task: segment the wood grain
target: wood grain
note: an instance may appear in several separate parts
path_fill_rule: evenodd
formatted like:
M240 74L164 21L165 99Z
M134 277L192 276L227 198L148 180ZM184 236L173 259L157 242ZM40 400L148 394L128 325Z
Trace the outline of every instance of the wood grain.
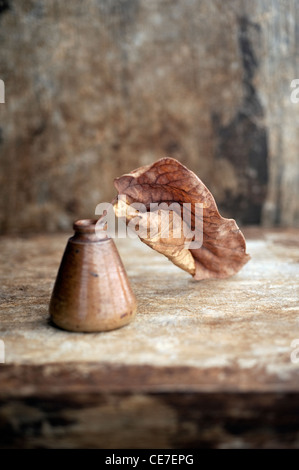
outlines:
M298 230L262 230L253 228L244 230L252 260L235 277L225 280L196 282L164 258L136 240L118 240L117 244L138 300L139 308L135 321L120 330L95 334L67 333L52 326L48 320L48 305L52 288L67 236L59 235L1 239L1 292L0 337L5 343L6 363L0 365L0 446L15 448L63 447L108 448L148 448L209 447L213 448L298 447L299 418L299 364L291 362L292 340L299 338L298 317L298 265L299 259Z

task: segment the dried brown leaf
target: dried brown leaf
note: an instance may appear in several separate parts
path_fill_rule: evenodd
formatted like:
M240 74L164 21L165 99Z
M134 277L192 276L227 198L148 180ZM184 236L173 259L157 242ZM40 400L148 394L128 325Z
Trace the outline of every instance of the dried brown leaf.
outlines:
M114 208L118 217L126 211L127 224L138 216L139 225L141 229L140 239L152 248L168 257L175 264L190 273L198 280L208 278L225 278L236 273L249 261L250 257L246 252L246 244L244 236L233 219L226 219L220 215L215 201L211 193L195 174L176 160L171 158L163 158L151 165L141 167L116 179L114 183L119 195L123 195ZM202 219L203 239L201 248L186 248L186 242L191 241L191 235L186 237L182 217L182 211L170 212L169 236L164 236L161 223L163 216L163 210L158 210L154 213L136 211L129 206L133 203L143 203L148 210L151 203L177 203L181 206L185 203L190 203L192 215L190 226L191 231L195 229L195 203L201 203L203 207ZM181 228L180 236L175 238L172 236L175 229L179 224ZM149 220L155 228L153 237L149 230Z

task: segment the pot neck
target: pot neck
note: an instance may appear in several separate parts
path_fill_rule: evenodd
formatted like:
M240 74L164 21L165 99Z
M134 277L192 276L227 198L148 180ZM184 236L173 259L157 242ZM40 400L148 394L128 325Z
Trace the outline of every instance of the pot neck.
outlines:
M106 240L110 240L110 238L107 234L105 230L99 225L97 219L81 219L83 220L78 220L73 224L73 228L75 232L74 236L72 238L73 241L84 242L101 242Z

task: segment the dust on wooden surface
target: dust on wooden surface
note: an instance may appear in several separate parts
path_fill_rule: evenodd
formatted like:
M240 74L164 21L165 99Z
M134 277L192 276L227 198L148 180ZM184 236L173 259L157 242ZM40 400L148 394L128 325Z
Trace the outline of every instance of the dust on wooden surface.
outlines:
M103 362L128 365L179 366L193 366L204 369L229 367L242 370L260 370L277 380L288 380L298 371L299 365L291 361L292 341L299 338L298 271L299 253L298 230L281 231L251 229L246 231L248 250L253 259L234 277L224 280L195 281L188 274L171 264L166 258L150 249L137 240L118 240L117 244L138 300L138 313L134 322L123 328L109 332L91 334L65 332L54 327L49 322L48 305L55 277L68 236L64 235L36 236L29 238L1 238L1 299L0 338L5 342L5 358L7 364L43 364L57 362Z

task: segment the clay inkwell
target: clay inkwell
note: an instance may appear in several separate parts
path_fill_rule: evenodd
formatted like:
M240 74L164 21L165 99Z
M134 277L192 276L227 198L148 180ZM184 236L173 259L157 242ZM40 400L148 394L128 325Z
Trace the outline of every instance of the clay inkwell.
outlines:
M68 241L60 266L52 294L49 310L52 322L62 329L80 332L97 332L111 330L121 327L129 323L134 317L136 313L136 300L129 283L126 272L114 242L99 225L96 219L77 220L73 227L76 233Z

